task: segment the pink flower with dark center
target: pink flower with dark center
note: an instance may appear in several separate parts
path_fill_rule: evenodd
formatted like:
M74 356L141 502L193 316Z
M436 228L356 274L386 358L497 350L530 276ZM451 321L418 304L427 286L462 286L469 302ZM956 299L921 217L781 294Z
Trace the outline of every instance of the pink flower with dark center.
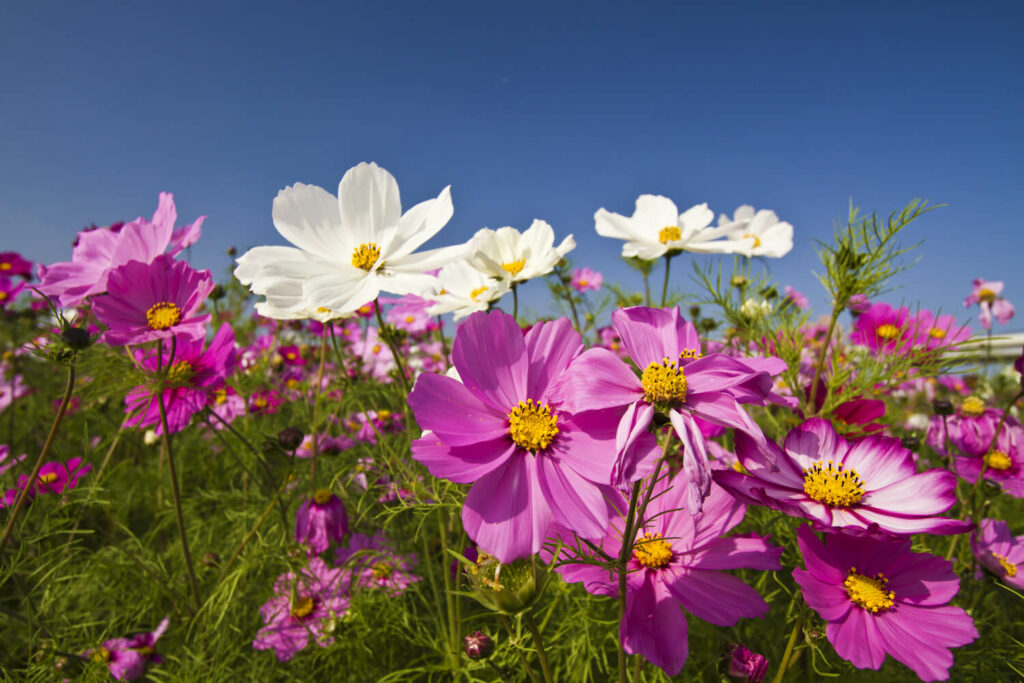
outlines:
M790 431L781 449L771 441L764 446L742 433L736 434L736 453L747 474L728 470L715 471L714 480L741 500L810 519L820 528L841 528L854 533L871 533L882 531L895 535L920 533L951 534L969 531L972 523L938 516L956 503L956 476L938 468L918 474L912 452L903 447L897 439L873 435L851 443L839 436L827 420L814 418Z
M581 293L589 290L596 291L600 289L603 283L603 277L601 273L588 268L575 268L572 273L571 286Z
M288 366L302 366L306 365L306 361L300 349L297 345L279 346L277 352L284 364Z
M365 589L381 590L392 596L397 596L404 592L411 584L420 581L420 577L412 573L412 568L417 564L416 556L412 554L403 555L395 551L390 542L379 534L371 537L363 534L353 534L350 538L347 547L339 547L336 552L337 564L351 570L351 579L354 584Z
M0 252L0 276L13 277L20 276L26 279L31 278L32 268L32 263L24 258L16 252Z
M709 489L711 478L705 440L694 418L699 417L713 424L742 431L763 442L764 438L760 428L741 407L742 403L763 405L770 400L792 403L774 393L772 376L785 369L785 362L775 358L734 358L718 353L703 356L696 328L681 318L678 308L662 309L636 307L616 310L612 315L613 323L629 355L642 373L640 377L614 354L599 348L587 350L567 372L565 403L570 411L579 413L612 407L625 410L617 426L616 447L618 455L613 476L613 483L621 484L638 480L653 471L659 452L644 445L638 452L634 447L640 437L650 437L648 429L656 412L666 415L683 444L684 467L690 474L689 482L693 488L687 500L687 509L692 513L699 511L702 499Z
M583 350L581 338L566 318L535 325L525 336L512 317L500 311L470 314L458 327L451 356L461 381L443 375L421 374L408 400L424 435L412 444L413 458L424 464L434 476L459 483L473 483L463 507L462 520L469 537L504 564L539 551L552 520L590 539L602 537L609 519L605 500L615 459L615 430L623 408L577 413L564 405L577 389L567 382L567 370ZM645 453L657 447L652 435L645 434L638 437L638 448Z
M966 482L975 483L980 476L999 485L1004 493L1017 498L1024 498L1024 429L1018 424L1010 424L1008 419L997 436L991 450L986 450L981 457L964 456L958 455L954 459L956 471Z
M338 496L332 494L330 490L321 488L316 491L311 499L305 500L297 510L294 537L297 542L308 546L310 555L320 554L329 548L331 541L341 543L348 532L348 518L344 505Z
M105 641L102 646L92 651L86 651L86 655L96 662L106 664L112 677L118 680L134 681L142 676L149 663L159 664L163 661L159 654L155 652L155 644L168 628L169 618L165 617L155 631L136 635L129 638L118 638Z
M1015 309L1009 301L1000 296L1004 286L1003 281L986 281L977 277L972 284L972 292L964 301L964 306L969 307L973 304L978 303L980 309L979 316L979 323L984 330L991 330L993 316L1000 324L1006 324L1015 315Z
M807 569L795 569L792 574L802 590L805 601L827 622L826 635L838 654L858 668L880 669L887 653L908 667L924 681L947 680L953 661L950 648L966 645L979 637L971 618L963 609L947 604L959 589L959 580L950 562L929 554L911 552L911 540L885 540L828 533L823 544L806 524L798 530L798 542Z
M971 537L972 550L982 566L1008 585L1024 591L1024 535L1013 537L1006 521L991 519L984 519Z
M36 481L30 485L28 475L24 474L19 475L16 489L8 489L0 502L0 508L13 506L20 491L28 489L28 502L41 494L60 494L76 487L80 479L91 471L92 464L82 464L82 458L72 458L65 464L57 461L44 463L40 468Z
M174 261L170 255L157 256L152 263L132 261L111 271L108 278L107 294L94 300L93 310L97 318L109 328L103 335L103 342L115 345L136 344L179 336L201 339L205 336L205 326L211 316L198 314L200 308L214 286L210 271L196 271L183 261Z
M852 343L866 346L875 352L884 351L890 352L908 346L912 340L909 309L903 308L895 309L884 303L877 303L872 305L858 317L851 332L850 339Z
M161 341L161 351L136 352L142 367L155 374L159 363L166 373L167 386L163 387L162 394L169 429L171 433L179 432L188 425L193 415L208 405L210 395L223 389L226 403L227 397L226 379L234 372L237 362L234 333L230 325L224 322L206 349L202 338L179 337L172 343ZM131 390L125 397L126 412L131 416L125 424L140 427L156 426L156 434L163 434L156 386L142 385Z
M288 661L298 652L307 646L311 637L319 647L328 647L334 640L332 634L336 628L337 620L346 614L349 608L349 601L343 569L331 568L319 557L311 557L307 567L295 572L290 572L279 577L274 586L275 596L261 607L260 611L265 623L253 642L253 647L258 650L274 649L279 661Z
M175 256L183 249L198 240L204 216L176 231L174 227L177 216L172 194L161 192L157 209L150 221L141 217L117 230L101 229L80 232L70 262L52 263L41 275L40 292L52 298L56 298L63 308L75 306L87 297L107 291L109 272L131 261L150 263L170 246L169 256Z
M701 512L694 516L682 510L690 486L683 471L672 481L660 479L648 507L648 520L637 533L627 569L626 609L619 629L626 653L640 654L672 677L681 672L688 655L686 619L681 607L700 619L719 626L733 626L742 618L763 617L770 609L758 592L739 579L720 570L744 568L767 570L782 568L778 560L783 550L757 535L723 536L744 519L745 506L716 485L712 487ZM618 579L602 567L594 564L573 563L559 565L556 570L569 583L581 582L589 593L614 597L618 595ZM603 551L614 558L621 553L623 520L616 515L600 544ZM629 504L617 492L610 501L618 510L625 511ZM567 541L572 536L562 533L562 538Z

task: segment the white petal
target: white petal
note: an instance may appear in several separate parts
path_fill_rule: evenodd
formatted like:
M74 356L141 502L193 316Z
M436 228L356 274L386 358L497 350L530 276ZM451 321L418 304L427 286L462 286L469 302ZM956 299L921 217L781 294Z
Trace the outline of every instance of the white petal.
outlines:
M451 218L453 214L453 208L449 185L434 199L424 201L410 208L401 218L396 238L389 248L385 258L409 254L436 234Z
M273 201L272 216L275 227L284 238L304 251L327 258L343 258L346 251L350 254L352 247L345 242L336 198L324 189L316 186L297 183L280 191Z
M338 200L341 222L347 235L357 244L376 242L385 228L398 226L401 216L401 206L399 190L395 178L387 171L372 163L364 162L348 170L339 183Z
M595 229L598 234L605 237L627 240L631 239L633 235L630 229L630 218L616 213L610 212L603 208L594 213Z
M694 230L698 230L710 225L714 218L714 213L709 209L707 204L703 203L694 206L688 209L678 217L679 225L687 229Z
M679 219L678 210L674 202L664 196L656 195L641 195L636 201L636 207L633 217L634 229L653 230L653 239L657 239L658 233L661 229L667 226L677 226Z

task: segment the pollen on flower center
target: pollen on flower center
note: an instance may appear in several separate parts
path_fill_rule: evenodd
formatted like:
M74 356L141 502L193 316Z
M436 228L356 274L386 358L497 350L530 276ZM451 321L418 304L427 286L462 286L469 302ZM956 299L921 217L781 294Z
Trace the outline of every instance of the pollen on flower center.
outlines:
M661 363L651 362L641 375L641 382L645 399L652 403L664 403L685 400L687 388L687 381L683 370L679 368L677 362L665 357Z
M978 291L977 295L979 300L990 304L994 302L997 296L995 292L987 288L983 288Z
M325 505L330 499L332 495L330 490L325 488L321 488L316 490L313 497L316 504L321 505Z
M699 349L689 349L689 348L681 351L679 355L681 360L684 359L698 359L702 357L702 354Z
M380 580L386 580L394 573L395 569L394 565L387 561L381 561L374 564L371 570L371 572L374 578Z
M11 270L12 268L12 264L8 262L2 262L4 263L0 263L0 271L4 271Z
M743 234L743 238L750 238L754 240L753 248L757 248L761 246L761 241L757 235L751 233Z
M1006 557L992 552L993 556L1004 570L1007 577L1012 578L1016 577L1018 570L1016 564L1009 562Z
M188 381L194 374L194 369L191 364L187 361L182 360L174 363L167 370L166 377L169 383L176 384L182 384Z
M659 231L659 242L662 244L666 244L672 241L676 241L681 239L681 232L679 227L675 226L666 226Z
M312 596L306 596L292 601L291 608L291 613L292 617L298 620L306 618L313 612L314 606L314 600Z
M507 262L501 265L502 269L506 271L509 275L514 277L522 271L525 265L525 259L518 259L518 260Z
M369 271L373 268L380 256L380 248L373 242L360 244L353 252L352 263L354 267Z
M944 339L947 334L945 330L938 328L934 327L930 329L929 334L930 337L936 339Z
M985 404L981 399L975 396L966 397L961 405L961 412L965 415L972 417L977 417L983 414L985 410Z
M894 339L899 336L900 330L897 326L887 323L879 326L876 330L877 337L886 340Z
M480 294L484 293L488 288L487 284L481 286L474 289L470 292L470 298L475 301L476 301Z
M872 577L867 576L857 573L856 568L851 566L848 575L843 584L846 592L851 602L874 614L882 610L889 610L894 604L894 592L886 590L888 585L888 580L883 574L879 573Z
M1013 466L1013 462L1006 452L999 450L991 450L985 457L985 465L989 468L995 470L1004 471L1009 469Z
M832 462L817 461L811 468L803 470L805 482L804 487L805 493L813 499L830 507L848 507L859 502L865 493L864 484L856 471L851 469L847 470L841 464L837 466Z
M58 476L56 472L49 472L38 477L40 483L45 484L50 484L57 480Z
M180 322L182 315L181 309L175 304L171 302L164 301L153 305L146 311L146 319L148 327L153 330L166 330Z
M557 425L558 416L552 414L550 407L543 403L535 403L531 398L526 401L520 401L516 407L509 413L509 433L513 441L522 448L534 452L546 449L559 431Z
M661 534L648 534L637 540L634 549L634 556L642 566L652 569L658 569L667 566L673 558L674 554L670 543L662 538Z
M92 657L93 661L100 663L104 663L110 660L110 650L102 645L93 652Z
M219 388L214 393L214 400L216 404L221 405L227 402L227 390L224 388Z

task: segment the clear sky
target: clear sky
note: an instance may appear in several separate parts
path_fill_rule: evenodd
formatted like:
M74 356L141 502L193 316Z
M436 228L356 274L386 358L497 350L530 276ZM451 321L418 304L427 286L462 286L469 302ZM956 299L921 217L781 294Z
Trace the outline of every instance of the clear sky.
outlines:
M278 190L299 180L335 191L343 171L361 161L375 161L396 175L407 207L452 185L455 217L429 246L465 241L481 226L526 228L534 217L550 221L559 237L572 232L580 245L571 256L621 282L629 275L617 257L622 243L596 236L592 213L600 207L629 215L641 193L665 194L683 208L705 201L719 214L744 203L773 210L795 226L796 249L770 266L781 284L793 284L824 312L813 239L826 239L851 199L865 210L888 213L918 196L949 205L924 217L907 236L925 240L920 263L899 281L904 287L886 298L959 313L973 277L1001 280L1022 313L1006 330L1024 330L1024 270L1021 266L1024 152L1024 2L657 2L238 2L71 2L4 0L0 15L0 250L17 250L37 261L69 260L73 234L83 226L152 215L160 190L174 192L181 219L209 215L192 263L224 272L226 247L284 243L271 223L271 202ZM680 258L673 266L677 291L693 290Z

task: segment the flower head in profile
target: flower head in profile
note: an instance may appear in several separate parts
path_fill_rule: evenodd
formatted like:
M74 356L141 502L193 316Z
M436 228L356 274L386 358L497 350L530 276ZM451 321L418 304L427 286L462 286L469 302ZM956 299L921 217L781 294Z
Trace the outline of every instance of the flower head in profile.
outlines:
M965 397L955 413L944 420L939 415L932 418L926 436L926 443L944 455L948 456L947 441L964 456L978 457L986 455L1000 424L1005 422L1006 428L1018 432L1021 428L1020 422L1010 414L1004 418L1002 410L988 406L983 399L975 395Z
M556 248L554 244L554 232L551 226L543 220L535 219L527 230L522 232L512 227L503 227L496 230L481 228L469 243L467 259L473 266L493 279L506 282L511 286L551 272L557 263L577 245L570 234Z
M853 533L885 532L895 535L923 533L942 534L962 533L970 529L971 523L937 516L955 504L956 476L943 468L917 473L912 452L903 447L898 439L873 435L851 442L839 436L830 421L813 417L789 432L781 448L769 440L764 445L740 433L736 434L736 453L746 474L730 470L714 472L715 481L741 500L810 519L820 528L842 528Z
M969 307L975 303L979 305L979 323L984 330L991 330L993 316L1000 324L1006 324L1015 315L1015 310L1012 304L1001 296L1004 285L1003 281L986 281L980 278L975 278L972 284L972 292L964 301L964 306Z
M732 219L720 214L718 223L720 228L729 228L728 240L733 243L731 251L749 257L760 257L781 258L793 249L793 226L787 222L780 221L774 211L764 209L755 211L752 206L744 205L737 208Z
M738 245L725 239L734 229L733 225L710 227L715 215L705 203L693 206L680 214L674 202L666 197L658 195L641 195L636 201L635 210L632 216L628 217L601 208L595 214L595 229L600 236L625 240L622 250L622 256L628 258L633 257L645 260L654 260L667 254L688 251L700 253L731 253Z
M428 311L432 316L452 312L456 321L476 312L488 311L490 305L510 290L510 281L504 278L496 279L465 260L460 259L444 266L439 273L439 289L434 293L426 296L434 302Z
M582 293L586 291L598 291L601 287L603 283L603 275L599 272L593 270L589 268L575 268L572 273L571 286L579 292Z
M169 618L165 617L154 631L140 634L127 638L118 638L106 641L98 649L85 652L93 661L106 664L113 679L131 681L139 679L143 675L148 664L153 663L160 664L163 660L155 650L156 643L168 628Z
M183 261L175 261L170 255L160 255L150 263L131 261L111 271L108 279L107 294L94 300L93 310L97 318L109 328L103 334L103 341L113 345L136 344L179 336L200 339L205 336L205 326L211 315L200 315L198 311L214 286L210 271L196 271Z
M972 550L981 565L1005 583L1018 589L1024 590L1024 535L1013 536L1006 521L985 518L971 537Z
M298 183L280 191L273 202L273 222L279 234L295 246L258 246L240 257L234 274L241 282L266 299L255 306L263 316L280 319L308 318L321 314L321 321L342 316L372 302L382 290L396 294L425 293L437 282L428 272L461 255L464 245L416 252L448 222L454 212L448 187L435 198L419 203L403 213L397 181L390 173L373 163L362 163L348 170L339 184L337 197L317 186Z
M701 512L694 516L681 509L690 486L683 472L675 480L661 479L656 485L648 509L648 520L637 532L628 564L626 606L620 627L622 642L626 652L640 654L672 676L680 672L688 656L686 619L681 607L697 618L719 626L734 626L742 618L763 617L770 609L758 592L739 579L720 570L747 568L766 570L779 569L782 550L758 535L723 536L744 519L745 506L717 486L713 486ZM582 582L587 591L597 595L618 596L618 579L596 564L572 563L560 565L556 570L568 582ZM611 557L618 557L622 547L623 517L614 515L608 532L600 541L601 549ZM629 507L625 499L616 493L613 503L622 513Z
M911 552L911 540L885 540L827 533L823 544L806 524L798 530L798 542L807 569L794 569L793 574L808 605L827 622L826 635L838 654L858 668L879 669L887 654L907 666L924 681L947 680L953 661L952 648L966 645L979 637L971 618L963 609L947 604L959 589L959 581L951 562L929 554Z
M348 532L348 518L344 505L339 497L332 494L329 489L320 488L316 491L313 496L302 503L296 513L294 537L297 542L308 546L309 554L314 555L321 553L327 549L332 541L340 543Z
M566 318L534 325L526 335L509 315L498 311L470 315L457 329L451 357L460 380L441 375L421 374L408 400L424 435L412 443L413 458L425 465L434 476L459 483L472 483L462 511L462 520L469 537L504 564L538 551L553 520L589 539L603 536L609 516L605 502L615 458L615 430L623 407L577 414L565 407L563 399L575 390L563 385L567 369L583 350L581 338ZM653 435L643 437L640 448L656 449Z

